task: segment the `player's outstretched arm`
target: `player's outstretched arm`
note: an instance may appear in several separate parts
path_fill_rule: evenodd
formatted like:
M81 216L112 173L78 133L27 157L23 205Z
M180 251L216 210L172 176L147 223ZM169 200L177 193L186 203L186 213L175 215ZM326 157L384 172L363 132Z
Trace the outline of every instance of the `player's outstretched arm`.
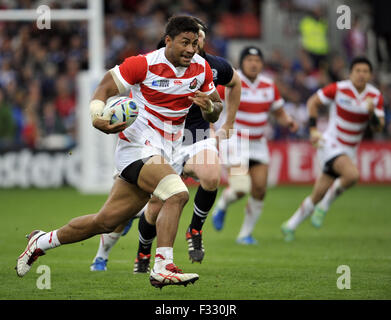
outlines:
M383 117L376 115L374 102L372 98L367 98L366 100L367 104L367 108L369 112L370 117L369 124L371 129L376 132L380 132L384 129L385 121L384 117Z
M373 125L371 127L373 131L378 132L382 132L384 128L385 124L385 118L383 117L379 117L374 113L371 118L371 120L373 123Z
M90 110L92 123L95 128L107 134L112 133L117 133L124 130L126 127L126 122L119 123L111 125L110 122L112 112L109 112L103 115L103 110L105 106L106 102L108 98L119 94L120 91L110 71L105 74L105 75L99 84L93 95L92 99L90 103Z
M286 113L284 109L282 107L274 111L274 115L279 125L286 127L292 132L296 132L298 129L298 125L290 115Z
M317 129L316 123L318 115L318 110L322 105L322 103L317 93L315 93L308 99L307 104L307 109L309 116L309 124L310 138L310 142L316 147L318 147L321 139L322 139L322 135Z
M190 97L188 98L201 108L202 114L204 119L209 122L213 123L217 121L222 110L223 106L219 95L216 89L209 95L208 95L200 91L196 91L194 97Z
M221 127L216 134L221 136L221 138L229 138L233 128L236 116L237 111L240 104L241 92L241 80L237 72L233 68L233 75L231 81L225 85L226 117L226 121Z

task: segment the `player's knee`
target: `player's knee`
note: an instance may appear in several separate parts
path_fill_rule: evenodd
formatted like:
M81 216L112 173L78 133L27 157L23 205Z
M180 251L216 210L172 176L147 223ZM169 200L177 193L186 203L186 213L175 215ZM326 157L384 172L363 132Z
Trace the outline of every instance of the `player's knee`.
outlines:
M200 180L201 185L204 190L213 191L217 189L220 181L220 177L219 175L215 173L211 173L211 175L207 177L205 177L201 179Z
M344 176L347 186L348 187L352 186L358 182L360 177L359 172L358 170L351 170L344 175Z
M180 192L173 195L166 199L166 202L168 202L172 204L177 205L181 207L184 207L186 203L187 203L189 199L189 195L188 192Z
M156 220L160 210L162 206L160 203L160 201L159 199L159 204L153 204L149 203L147 208L144 213L146 221L150 224L156 224Z
M253 198L259 200L263 200L265 198L266 192L266 187L262 186L256 187L256 186L252 188L251 194Z

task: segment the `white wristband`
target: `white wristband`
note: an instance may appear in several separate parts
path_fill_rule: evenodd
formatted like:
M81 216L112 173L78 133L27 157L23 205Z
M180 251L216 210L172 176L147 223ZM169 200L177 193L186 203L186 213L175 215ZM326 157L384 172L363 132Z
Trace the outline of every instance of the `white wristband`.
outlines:
M103 101L96 99L95 99L91 101L89 105L90 111L91 120L93 123L95 119L102 116L102 113L105 106L105 104Z

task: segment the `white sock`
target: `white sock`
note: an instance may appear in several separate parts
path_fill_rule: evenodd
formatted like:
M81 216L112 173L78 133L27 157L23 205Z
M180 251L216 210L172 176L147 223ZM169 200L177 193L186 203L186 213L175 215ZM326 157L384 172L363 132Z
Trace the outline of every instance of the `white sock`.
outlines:
M37 241L37 247L43 250L44 251L60 246L61 244L58 239L57 234L57 230L53 230L55 231L48 232L45 234L39 237Z
M121 236L122 232L121 233L111 232L112 233L101 234L100 237L100 241L98 250L96 255L95 258L100 257L104 259L108 259L109 254L114 245L115 245Z
M341 181L340 178L336 179L323 198L318 204L319 208L327 212L329 210L330 206L336 198L342 194L345 190L346 189L341 186Z
M301 205L296 211L293 215L288 221L287 224L288 228L295 230L300 223L305 219L312 213L314 209L314 205L309 195L304 200Z
M264 203L262 200L254 199L251 195L248 199L248 202L245 211L245 217L238 238L242 238L251 235L256 223L260 216L262 212Z
M235 191L229 187L224 190L217 203L217 208L222 210L226 210L229 205L238 199L238 198Z
M171 247L157 247L156 250L155 260L154 267L155 272L162 269L168 264L173 263L173 248Z

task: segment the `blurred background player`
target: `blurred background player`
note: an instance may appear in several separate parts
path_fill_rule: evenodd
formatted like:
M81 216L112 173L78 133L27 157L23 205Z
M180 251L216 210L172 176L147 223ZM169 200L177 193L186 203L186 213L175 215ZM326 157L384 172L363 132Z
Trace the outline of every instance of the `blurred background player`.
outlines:
M209 116L214 116L215 110L221 110L222 104L214 85L212 72L207 62L201 57L195 54L197 49L199 28L197 22L189 16L178 16L170 19L166 27L166 47L148 54L129 57L120 65L107 72L96 89L90 104L91 117L94 127L106 133L116 133L124 130L118 141L115 157L116 167L121 174L115 181L107 201L97 214L91 214L72 219L67 225L47 233L39 230L30 233L25 251L19 256L16 267L17 275L22 277L29 271L33 262L48 250L65 244L78 242L98 234L111 232L119 225L127 221L144 207L152 194L164 202L156 223L158 241L154 266L150 274L150 284L156 287L168 285L183 285L198 280L198 274L185 274L173 264L173 246L181 212L188 199L188 189L169 163L176 154L171 151L178 150L182 142L184 120L192 103L197 104ZM127 128L125 123L110 125L111 111L102 114L107 98L127 92L133 86L133 97L140 106L140 112L135 122ZM173 87L165 85L181 78L181 84L175 87L175 95L171 94ZM182 118L182 122L173 123L166 121L173 118ZM199 64L204 68L193 68ZM188 77L182 78L187 71Z
M292 241L294 237L294 232L300 223L314 212L311 221L315 227L320 227L323 223L324 218L334 200L359 180L359 173L356 162L356 152L368 123L375 130L381 131L384 126L383 98L381 92L372 85L368 83L372 76L372 64L366 57L355 57L350 64L350 75L349 80L334 82L317 91L308 101L307 106L309 115L310 139L311 143L318 148L317 154L322 170L321 175L317 178L311 195L306 197L300 206L290 219L283 224L281 228L286 241ZM328 128L322 135L317 129L316 122L318 110L322 105L330 106Z
M235 127L237 134L227 141L228 145L228 153L235 149L233 145L239 138L246 139L245 130L249 131L249 153L245 154L240 152L227 160L232 167L237 166L244 158L248 167L248 174L231 174L229 178L229 187L224 190L213 214L213 224L216 230L222 230L226 212L229 205L241 198L250 191L250 194L246 208L244 221L237 239L239 244L256 244L257 242L251 235L256 223L262 212L266 190L269 158L269 153L264 130L271 112L280 125L288 128L294 133L297 129L297 124L283 109L283 101L276 86L272 80L261 74L263 66L263 54L259 48L252 46L243 49L240 55L240 66L239 75L241 79L242 87L241 99L235 122ZM220 96L224 97L224 92L219 89Z
M193 215L189 226L186 232L186 238L188 245L189 258L194 262L202 262L204 255L204 249L202 239L202 228L209 212L215 201L220 178L220 167L215 138L210 138L210 122L205 120L198 106L193 105L186 118L185 127L189 135L185 137L179 157L176 162L183 174L197 179L200 183L194 201ZM229 63L223 58L206 53L204 49L206 26L200 19L195 18L200 27L198 43L198 54L205 58L213 72L215 85L222 85L227 88L226 109L227 116L217 135L223 138L228 136L234 124L236 112L239 106L241 90L241 81L239 76ZM149 202L139 220L139 246L134 265L134 273L144 273L148 271L150 262L152 243L156 235L156 220L163 203L154 196ZM91 271L106 271L109 252L124 232L127 232L131 225L131 220L124 230L124 225L119 226L113 233L102 235L97 254L91 266ZM158 47L166 46L163 41Z

